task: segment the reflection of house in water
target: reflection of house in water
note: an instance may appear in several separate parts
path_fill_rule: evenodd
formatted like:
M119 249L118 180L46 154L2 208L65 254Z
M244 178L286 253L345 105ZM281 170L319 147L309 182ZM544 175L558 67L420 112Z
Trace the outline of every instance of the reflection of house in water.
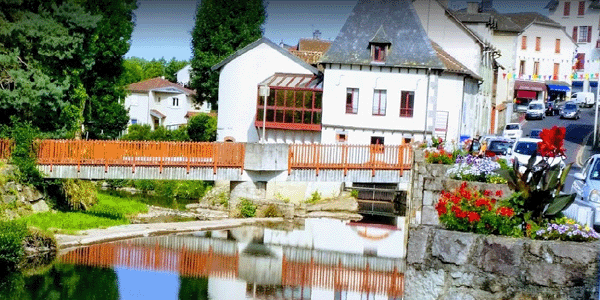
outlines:
M210 299L240 299L249 298L264 299L268 297L280 299L362 299L368 295L369 299L400 299L403 293L404 266L402 245L397 236L402 234L399 230L361 226L349 226L334 220L308 220L305 229L288 232L268 229L240 228L230 231L217 231L202 233L213 238L198 236L172 236L145 238L97 245L77 249L61 256L62 262L107 267L121 267L137 269L173 272L186 277L208 277L208 292ZM393 244L398 252L392 253ZM328 241L326 237L338 236Z

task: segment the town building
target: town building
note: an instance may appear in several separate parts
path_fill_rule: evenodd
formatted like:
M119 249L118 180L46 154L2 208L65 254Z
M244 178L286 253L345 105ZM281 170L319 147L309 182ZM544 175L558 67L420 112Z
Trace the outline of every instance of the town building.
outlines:
M577 44L577 51L573 68L572 80L573 88L573 92L582 91L596 93L596 89L598 84L600 68L600 40L599 36L600 2L596 0L590 1L578 1L550 0L545 8L548 9L550 19L564 27L567 33Z
M192 71L191 65L188 64L177 72L176 73L176 78L178 83L183 86L187 88L190 88L191 77L190 75ZM211 103L207 101L203 101L199 106L197 114L198 112L205 113L210 113L212 109L212 107Z
M321 33L318 29L313 32L313 39L300 39L297 45L293 47L288 47L288 50L293 54L308 63L315 66L324 53L328 50L331 44L331 41L322 40L320 37Z
M139 124L148 124L154 130L160 126L164 126L167 129L174 130L187 123L189 115L199 112L192 99L196 96L194 91L186 88L179 84L171 82L161 77L157 77L139 82L130 84L126 89L129 93L125 99L124 104L129 113L130 119L128 125Z

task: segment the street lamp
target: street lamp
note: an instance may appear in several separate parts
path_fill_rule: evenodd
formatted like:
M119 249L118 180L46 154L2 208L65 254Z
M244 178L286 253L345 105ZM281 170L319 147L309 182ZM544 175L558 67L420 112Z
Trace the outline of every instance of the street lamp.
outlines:
M259 96L264 97L263 108L263 112L262 125L263 125L262 132L262 140L261 138L262 143L266 143L266 138L265 134L266 130L265 128L266 120L267 97L269 96L270 92L269 86L265 85L261 85L259 88Z

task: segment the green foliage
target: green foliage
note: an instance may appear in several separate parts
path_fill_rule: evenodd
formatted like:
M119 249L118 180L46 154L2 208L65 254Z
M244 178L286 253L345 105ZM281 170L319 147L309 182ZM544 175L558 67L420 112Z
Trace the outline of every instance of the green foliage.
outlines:
M188 121L187 132L189 137L191 141L202 142L211 142L216 140L217 122L217 118L203 113L194 116Z
M278 205L272 204L270 204L263 208L259 214L260 216L268 218L275 217L280 217L283 215L277 206Z
M320 201L321 201L321 194L317 191L316 191L312 193L310 198L305 201L310 204L314 204Z
M0 274L5 274L9 272L17 270L24 254L23 241L27 235L28 231L25 223L20 221L0 221Z
M11 156L11 163L17 166L16 178L18 182L31 184L38 187L42 185L43 181L42 174L37 170L36 155L34 150L35 144L34 140L40 136L40 132L28 122L21 123L17 123L15 117L11 117L11 120L16 123L14 127L3 126L1 131L0 136L10 138L14 141L14 147Z
M450 153L445 151L444 149L440 149L440 150L429 151L425 151L425 160L427 163L434 164L454 164L456 159L456 157L454 153Z
M352 197L357 198L358 198L359 192L358 190L352 190L350 194Z
M130 216L140 213L146 213L148 210L148 206L142 203L102 193L98 193L98 203L86 211L86 213L96 216L112 219L124 219Z
M191 63L193 71L191 81L191 87L196 90L197 94L203 97L199 102L209 101L213 108L217 109L218 95L218 86L219 72L211 69L215 65L236 51L261 38L263 32L262 26L266 18L265 8L262 0L244 0L228 2L213 0L203 0L197 10L195 26L192 32L192 41L193 57Z
M227 196L225 192L223 192L218 195L219 204L225 207L226 209L229 205L229 202Z
M241 216L245 218L250 218L255 216L257 207L252 201L246 198L240 198L240 201L237 206L237 209L239 209Z
M163 76L168 80L172 82L177 83L176 73L190 63L184 60L179 62L174 56L168 63L164 58L164 57L158 60L154 59L150 61L143 58L132 57L124 60L123 63L123 67L124 71L119 81L122 86L125 86L130 84L157 77Z
M276 199L285 203L289 203L291 201L289 197L285 197L280 193L275 193L275 195L274 195Z
M67 202L70 208L76 210L86 210L92 206L97 202L96 186L94 182L88 180L70 179L65 179L62 183L62 188Z
M129 126L127 134L126 134L121 137L121 140L140 141L188 141L190 140L187 133L187 127L183 126L173 131L165 129L164 127L158 127L156 130L152 131L150 125L146 124L142 125L138 124L134 124Z
M45 212L31 215L22 219L30 226L33 226L40 229L52 232L71 234L75 234L77 231L95 228L105 228L107 227L128 224L128 220L124 219L114 219L96 216L85 212Z

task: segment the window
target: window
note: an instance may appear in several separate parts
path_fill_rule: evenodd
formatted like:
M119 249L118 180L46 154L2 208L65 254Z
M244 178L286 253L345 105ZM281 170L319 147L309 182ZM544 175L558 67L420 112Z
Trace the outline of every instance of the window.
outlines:
M374 90L372 113L373 115L384 116L386 115L386 90Z
M556 54L560 53L560 44L561 40L560 39L556 39L555 42L555 53L558 53Z
M179 99L175 97L173 97L172 100L172 105L175 106L179 106Z
M348 114L357 114L358 110L358 89L356 88L347 88L346 110L347 115Z
M584 15L585 13L585 1L579 1L578 14L580 16Z
M541 45L541 37L536 37L536 40L535 51L540 51Z
M591 26L579 26L579 29L573 31L577 33L576 34L577 38L574 37L575 40L580 43L590 42L591 40Z
M378 136L372 136L371 139L371 152L374 153L383 153L384 151L384 137Z
M412 138L404 138L403 141L404 144L410 144L412 142Z
M569 16L570 14L570 2L565 2L564 5L564 16Z
M539 75L539 62L534 62L533 75Z
M525 72L525 60L521 60L519 66L519 77L523 76Z
M336 141L339 143L343 143L347 142L347 134L345 133L337 133L336 136Z
M556 80L559 75L560 64L558 63L554 63L554 67L553 76L555 80Z
M373 61L381 62L385 61L386 51L386 47L383 45L373 45Z
M522 50L526 50L527 48L527 36L522 36L521 47Z
M131 119L131 123L132 125L137 124L137 119Z
M414 101L414 92L412 91L403 91L402 90L401 95L400 117L413 117Z

